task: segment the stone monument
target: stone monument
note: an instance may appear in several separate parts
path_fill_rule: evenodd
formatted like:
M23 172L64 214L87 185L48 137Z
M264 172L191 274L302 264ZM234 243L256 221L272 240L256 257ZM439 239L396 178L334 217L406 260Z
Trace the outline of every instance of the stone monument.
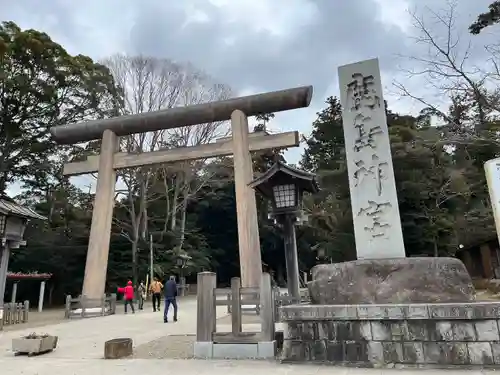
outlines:
M500 244L500 158L496 158L487 161L484 166L485 172L489 193L497 235Z
M312 282L308 284L312 303L321 304L382 303L458 302L474 300L475 296L470 276L460 260L452 258L405 258L405 253L386 116L378 59L373 59L339 67L339 80L346 154L356 247L357 261L316 266L312 274Z
M312 303L280 307L280 321L285 324L282 360L286 362L309 362L357 365L365 367L426 366L500 366L500 332L498 324L500 317L500 302L475 302L475 292L465 266L456 258L406 258L403 243L379 69L377 60L369 60L339 68L344 131L358 260L344 263L319 265L313 268L311 281L308 286ZM495 165L495 182L489 177L490 190L500 175ZM492 198L495 210L499 210L498 197L493 193Z
M341 66L339 70L340 98L343 109L342 115L345 145L354 228L358 259L395 258L405 258L405 252L394 175L386 116L378 63L377 58L349 65Z

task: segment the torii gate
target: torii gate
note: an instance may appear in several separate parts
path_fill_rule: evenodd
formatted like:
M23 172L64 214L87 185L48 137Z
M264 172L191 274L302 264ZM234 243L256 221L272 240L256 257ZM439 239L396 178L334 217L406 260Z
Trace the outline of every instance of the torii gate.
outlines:
M235 184L241 278L243 287L259 287L262 270L255 192L248 184L253 180L253 171L250 151L294 147L299 146L299 136L297 131L281 133L274 135L259 135L255 133L249 137L247 116L271 113L301 108L309 106L313 91L312 85L290 89L260 94L220 101L170 109L53 127L50 132L57 143L64 144L73 144L102 138L100 154L88 157L86 161L69 163L64 166L64 175L75 175L98 172L82 294L91 299L100 299L104 293L107 269L115 190L116 170L119 169L172 162L233 155L234 163ZM217 142L204 145L135 154L117 153L119 137L133 134L227 120L231 120L232 141Z

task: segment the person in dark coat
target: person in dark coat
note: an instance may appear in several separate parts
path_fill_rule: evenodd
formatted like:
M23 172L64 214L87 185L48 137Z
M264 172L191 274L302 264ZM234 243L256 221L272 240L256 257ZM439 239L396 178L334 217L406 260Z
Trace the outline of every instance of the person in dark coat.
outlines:
M164 323L168 323L168 311L171 304L174 310L174 316L173 318L174 322L177 322L177 312L178 308L176 299L177 295L177 285L175 280L175 276L170 276L170 278L167 282L164 287L165 304L164 317Z

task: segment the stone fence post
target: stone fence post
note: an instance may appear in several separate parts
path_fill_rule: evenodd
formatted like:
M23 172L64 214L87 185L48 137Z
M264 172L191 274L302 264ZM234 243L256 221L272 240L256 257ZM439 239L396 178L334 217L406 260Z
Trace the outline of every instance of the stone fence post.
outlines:
M196 342L212 342L212 337L216 327L216 305L214 291L216 287L216 274L212 272L200 272L197 276L197 325Z
M263 340L270 341L275 340L275 311L273 294L273 290L271 284L271 278L269 273L262 273L260 285L260 309L261 329Z

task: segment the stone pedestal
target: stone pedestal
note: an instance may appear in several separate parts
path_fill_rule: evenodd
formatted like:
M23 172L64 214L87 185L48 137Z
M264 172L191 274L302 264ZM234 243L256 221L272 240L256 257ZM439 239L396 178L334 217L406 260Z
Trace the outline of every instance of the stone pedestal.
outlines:
M461 367L481 369L486 366L500 367L500 332L498 328L500 302L472 302L466 303L377 305L293 305L285 306L280 309L280 320L286 325L281 359L285 362L343 365L362 367L408 367L412 368L433 367L453 368L457 370Z
M340 305L345 304L388 304L421 303L466 302L475 300L475 291L470 277L464 265L458 258L427 258L403 258L393 259L359 260L335 264L316 265L312 270L312 282L307 283L312 304Z

